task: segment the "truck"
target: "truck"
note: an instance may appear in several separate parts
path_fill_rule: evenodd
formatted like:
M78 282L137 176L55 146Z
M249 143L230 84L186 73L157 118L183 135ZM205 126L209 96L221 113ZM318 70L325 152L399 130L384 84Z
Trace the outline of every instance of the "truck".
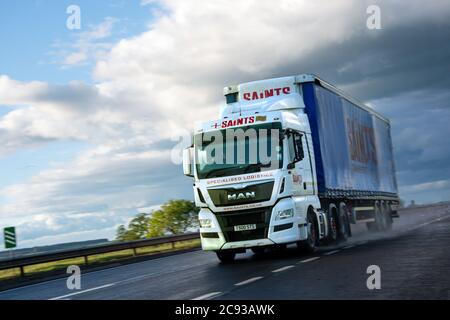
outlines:
M225 101L220 110L220 118L198 124L194 130L192 144L183 151L183 170L185 175L193 178L195 204L200 209L198 214L202 249L216 252L218 258L223 264L232 262L236 255L250 249L256 254L261 254L269 248L282 248L292 244L303 252L313 252L321 245L345 241L352 235L351 224L364 223L371 232L383 231L391 229L399 204L389 120L371 108L315 75L308 74L255 81L224 87ZM267 156L262 156L264 148Z

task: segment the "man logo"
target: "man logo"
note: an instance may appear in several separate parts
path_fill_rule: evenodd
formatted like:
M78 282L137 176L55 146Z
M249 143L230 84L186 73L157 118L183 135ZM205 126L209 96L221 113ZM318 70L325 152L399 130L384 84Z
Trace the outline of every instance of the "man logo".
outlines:
M237 200L244 199L255 198L255 192L253 191L251 192L240 193L230 194L228 196L228 200Z

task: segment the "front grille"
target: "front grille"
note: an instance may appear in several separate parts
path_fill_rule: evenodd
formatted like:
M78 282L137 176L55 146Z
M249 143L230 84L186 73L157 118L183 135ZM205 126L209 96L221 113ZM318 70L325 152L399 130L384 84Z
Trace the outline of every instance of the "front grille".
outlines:
M226 222L226 226L235 227L233 226L239 225L256 223L257 224L264 223L265 221L265 213L266 212L263 211L259 212L250 212L246 213L229 215L225 215L224 218Z
M212 201L216 207L245 204L270 200L272 194L274 183L273 181L268 182L250 185L242 189L236 189L229 187L230 188L209 189L208 192Z
M257 210L249 210L220 213L216 213L217 219L224 233L225 238L227 242L243 241L267 238L272 208L270 207ZM256 224L256 229L252 230L238 231L234 231L234 226L240 225L244 225L247 224Z

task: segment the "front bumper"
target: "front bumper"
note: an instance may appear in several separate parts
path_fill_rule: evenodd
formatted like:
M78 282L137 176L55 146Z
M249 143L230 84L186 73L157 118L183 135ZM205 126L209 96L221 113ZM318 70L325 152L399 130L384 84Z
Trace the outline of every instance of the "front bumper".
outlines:
M276 212L295 207L291 198L286 198L281 200L273 207L266 207L257 209L229 212L212 213L209 209L203 208L199 214L199 219L211 219L211 228L200 228L202 246L203 250L217 250L247 248L277 244L290 243L305 239L306 235L304 224L304 219L297 214L290 218L279 220L275 220ZM245 231L234 231L234 225L244 225L247 224L256 224L256 229Z

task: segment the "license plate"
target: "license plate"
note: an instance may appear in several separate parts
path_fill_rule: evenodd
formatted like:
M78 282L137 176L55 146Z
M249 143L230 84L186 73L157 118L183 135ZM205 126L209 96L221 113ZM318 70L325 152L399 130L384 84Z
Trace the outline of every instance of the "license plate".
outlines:
M234 231L241 231L252 230L256 229L256 224L248 224L244 225L240 225L234 226Z

